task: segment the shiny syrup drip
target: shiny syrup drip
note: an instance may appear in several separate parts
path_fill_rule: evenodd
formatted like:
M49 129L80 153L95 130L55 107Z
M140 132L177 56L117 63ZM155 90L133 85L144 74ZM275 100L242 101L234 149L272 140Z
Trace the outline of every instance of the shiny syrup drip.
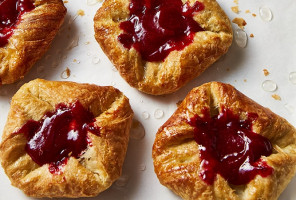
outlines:
M90 142L87 136L87 131L99 136L100 134L100 128L94 125L95 120L93 114L85 109L77 100L76 102L68 106L62 103L57 105L55 111L46 113L44 117L39 121L30 120L25 124L16 132L17 134L21 133L25 135L28 140L25 149L34 161L41 166L45 164L49 164L49 171L52 173L58 173L62 166L66 164L69 157L71 156L77 158L80 156L87 147Z
M261 160L261 156L269 156L272 152L272 144L268 139L256 133L252 132L252 122L258 117L257 114L248 114L248 119L240 121L239 116L234 115L230 110L223 109L221 113L212 117L211 118L209 112L206 108L203 112L203 117L197 116L190 119L189 124L194 127L195 137L196 142L199 144L201 163L200 172L200 177L209 185L213 184L217 173L219 174L227 180L230 184L239 185L248 184L256 175L260 175L265 178L273 172L273 168L267 165L267 163Z
M13 31L22 15L23 14L32 10L35 8L31 0L0 0L0 47L1 47L5 46L8 42L9 37L10 38L13 33Z
M191 8L188 3L183 4L181 0L132 0L129 6L130 14L130 18L126 21L120 23L120 28L125 32L119 35L118 40L122 43L124 47L129 49L133 47L139 52L144 60L152 62L155 61L163 61L171 51L177 50L181 50L193 41L194 33L205 30L193 19L193 14L204 9L204 5L197 1Z

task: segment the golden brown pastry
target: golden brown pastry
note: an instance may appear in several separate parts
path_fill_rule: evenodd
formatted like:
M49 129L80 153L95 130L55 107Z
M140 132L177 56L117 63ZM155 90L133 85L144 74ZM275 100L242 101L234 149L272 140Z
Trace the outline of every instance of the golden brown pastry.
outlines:
M63 22L66 13L66 9L63 4L62 0L22 0L24 1L16 0L5 0L1 3L0 10L1 8L0 18L1 22L7 20L4 15L9 15L11 19L14 19L14 23L10 23L11 28L7 31L4 27L0 26L0 33L5 35L0 37L0 84L9 84L23 78L36 61L40 59L47 50ZM21 11L14 10L17 4L20 8L20 4L25 11L27 11L20 15ZM10 13L7 13L7 6L14 6ZM14 17L19 15L19 18ZM14 12L14 15L10 14Z
M8 118L4 130L0 147L0 153L1 163L12 184L24 191L26 195L34 197L85 197L94 196L107 189L121 174L129 138L129 131L133 117L133 113L128 100L120 91L112 87L102 87L94 85L69 82L58 82L36 79L22 86L12 99Z
M211 199L222 200L228 199L235 200L276 200L295 174L296 160L296 130L286 120L248 98L230 85L217 82L211 82L193 89L186 97L175 112L162 127L158 130L153 147L153 156L155 171L161 183L183 198L189 200L207 200Z
M150 94L157 95L165 94L174 92L191 80L198 76L221 56L226 53L232 42L232 30L230 22L226 15L215 0L184 1L178 0L159 0L155 1L151 0L147 1L141 0L106 0L96 14L94 18L95 37L102 49L118 70L122 77L132 86L143 92ZM152 6L155 4L162 4L156 9Z

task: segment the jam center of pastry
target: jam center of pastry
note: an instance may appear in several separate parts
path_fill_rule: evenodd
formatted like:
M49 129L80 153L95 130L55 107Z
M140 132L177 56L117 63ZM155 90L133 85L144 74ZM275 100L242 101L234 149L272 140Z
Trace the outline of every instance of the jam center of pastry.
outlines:
M239 119L239 116L235 115L228 109L223 109L221 113L211 117L208 110L204 108L202 117L197 115L189 120L189 124L194 127L195 139L199 146L201 162L200 172L200 176L207 184L213 184L217 174L219 174L227 180L230 184L239 185L246 184L255 178L256 175L260 175L265 178L273 172L273 168L267 165L267 163L261 160L261 156L269 156L272 152L272 144L268 139L252 131L252 122L258 117L257 114L248 114L248 118L244 120Z
M13 31L17 24L23 13L28 12L34 9L35 7L32 2L31 0L0 0L0 47L2 47L6 45L9 39L13 33Z
M129 49L133 46L141 55L143 60L152 62L155 61L163 61L171 51L177 50L181 50L192 42L194 37L194 33L205 30L193 19L193 14L204 9L204 5L196 0L195 4L191 7L188 3L183 4L181 0L132 0L129 6L130 14L130 18L126 21L120 23L120 27L123 31L123 33L119 35L118 40L122 43L124 47Z
M57 173L62 165L66 164L67 160L70 156L77 158L80 156L87 147L90 142L87 136L87 130L96 135L100 135L100 128L94 125L95 118L92 113L88 111L77 101L68 106L62 103L57 105L55 111L46 113L43 118L39 121L30 120L25 124L15 133L21 133L25 134L27 141L25 148L26 151L36 163L40 165L49 164L49 171L52 173Z

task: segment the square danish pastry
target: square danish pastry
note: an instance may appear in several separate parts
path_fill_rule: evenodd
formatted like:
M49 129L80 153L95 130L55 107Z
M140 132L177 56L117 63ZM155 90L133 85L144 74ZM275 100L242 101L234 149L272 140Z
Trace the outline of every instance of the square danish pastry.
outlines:
M276 200L294 175L296 167L296 129L284 119L253 101L238 91L230 85L217 82L211 82L191 90L175 112L162 127L158 130L153 147L154 168L161 184L166 186L184 199L191 200L206 200L210 199L229 200Z
M62 0L1 0L0 3L0 84L9 84L14 82L23 78L24 76L35 63L36 61L40 59L47 50L58 31L64 20L64 17L66 13L66 9L63 4Z
M96 14L94 18L95 37L102 49L118 70L123 78L132 86L143 92L150 94L157 95L165 94L174 92L184 85L189 81L198 76L221 56L226 53L232 42L232 29L229 19L219 5L215 0L124 0L106 0Z
M69 197L73 198L95 196L109 187L121 174L129 139L129 132L133 116L133 112L130 106L129 101L120 91L112 87L102 87L94 85L69 82L56 82L37 79L22 86L12 99L11 106L0 146L0 156L2 165L13 186L20 188L26 195L34 197Z

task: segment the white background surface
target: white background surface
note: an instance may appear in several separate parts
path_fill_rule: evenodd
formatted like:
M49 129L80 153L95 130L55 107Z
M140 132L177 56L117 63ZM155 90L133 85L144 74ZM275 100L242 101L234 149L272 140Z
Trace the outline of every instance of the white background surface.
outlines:
M46 55L31 70L22 81L8 86L0 86L0 135L3 130L9 108L10 99L22 84L39 77L50 80L65 80L61 78L61 73L68 67L71 71L71 76L66 80L87 83L92 83L100 85L113 85L121 90L129 99L135 114L135 119L139 120L145 128L146 134L142 140L130 140L126 159L122 173L129 178L127 184L123 187L113 186L98 196L91 199L117 200L121 199L128 200L146 200L181 199L160 184L154 172L151 155L152 146L157 129L169 118L176 108L176 103L185 97L192 88L210 81L220 81L231 84L246 95L280 115L296 126L296 86L289 81L289 73L296 70L296 27L295 23L296 1L292 0L279 1L273 0L239 0L239 7L241 11L238 15L232 12L230 8L236 4L231 0L217 0L231 20L236 17L243 17L247 23L245 30L248 35L254 33L254 38L248 38L248 46L243 49L238 47L234 42L226 56L221 59L204 72L200 77L192 81L176 93L168 95L155 97L141 93L131 87L124 81L104 54L94 39L93 20L94 14L101 4L89 6L86 0L71 0L66 4L68 11L63 27ZM19 189L13 187L1 167L0 174L0 200L18 200L33 199L25 196ZM295 177L281 196L279 200L291 200L296 199L296 181ZM269 22L262 21L259 15L259 9L262 5L268 7L273 11L273 19ZM262 89L261 85L264 80L272 80L277 83L278 89L274 92L267 92ZM155 119L154 112L157 108L164 110L164 116L160 119ZM282 100L278 102L272 98L271 94L278 94ZM77 16L76 14L79 9L85 10L85 16ZM146 111L150 114L150 118L145 120L141 114ZM78 46L71 48L71 42L79 39ZM265 78L263 73L265 67L271 74ZM294 111L285 109L286 104L295 107ZM248 8L256 17L245 13ZM140 170L143 165L147 166L145 170ZM233 23L233 29L238 28ZM100 62L96 63L99 58Z

